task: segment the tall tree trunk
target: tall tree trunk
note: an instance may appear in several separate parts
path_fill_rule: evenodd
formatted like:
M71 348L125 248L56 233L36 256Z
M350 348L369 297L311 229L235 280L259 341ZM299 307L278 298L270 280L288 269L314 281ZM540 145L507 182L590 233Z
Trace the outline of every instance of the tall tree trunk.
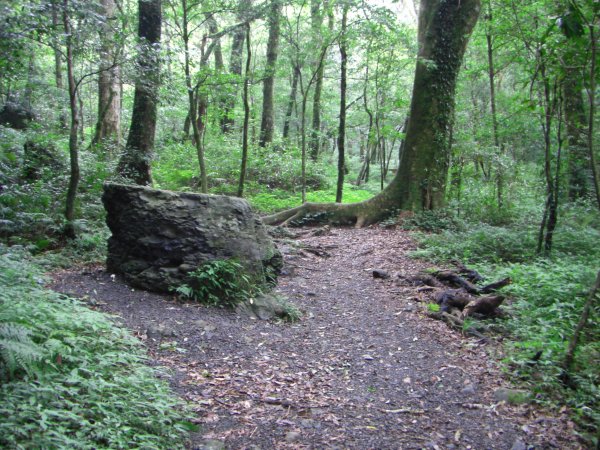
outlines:
M67 128L67 117L64 110L62 96L64 87L62 70L62 54L60 50L60 46L61 44L58 37L54 37L53 40L54 66L55 82L57 90L58 102L57 108L59 112L59 124L60 128L65 129ZM53 27L57 30L60 24L59 11L59 0L53 0L51 4L52 20Z
M243 90L244 114L244 120L242 134L242 157L238 190L238 197L242 197L244 192L244 187L246 174L248 151L248 143L249 121L250 114L249 95L249 79L251 67L251 54L250 31L250 26L249 23L246 27L246 37L247 55L245 71L245 76Z
M385 189L374 197L364 202L352 204L320 204L310 203L263 218L266 224L287 223L310 214L325 212L328 222L353 223L358 227L378 221L389 215L392 209L416 210L437 208L444 205L445 186L448 174L450 143L450 132L454 109L454 97L457 77L468 40L479 14L480 6L479 0L421 0L418 32L419 48L407 133L399 169L395 177Z
M159 80L160 60L159 49L161 34L161 0L138 0L138 13L139 17L138 32L139 42L138 69L138 77L135 84L134 103L130 129L125 150L119 162L118 169L119 174L137 184L146 185L152 185L151 168L151 161L154 148Z
M470 34L478 18L480 6L478 0L422 0L420 5L419 24L419 51L411 104L411 108L403 154L396 177L389 187L389 193L396 197L396 206L402 209L433 209L443 206L448 172L451 143L449 137L454 115L454 100L457 76Z
M309 145L311 160L317 160L320 148L321 120L321 96L323 83L324 69L324 65L318 61L314 62L317 72L313 96L312 113L312 127ZM323 46L327 45L323 41L322 31L323 19L323 14L321 11L321 6L322 0L311 0L311 25L313 38L318 45L320 49L319 53L323 51Z
M591 50L590 84L588 90L589 105L587 138L588 140L588 150L594 185L594 190L598 207L600 210L600 176L596 160L594 145L594 129L595 107L596 78L597 38L595 33L596 19L595 15L593 21L589 26Z
M486 36L488 63L488 72L492 121L494 144L497 154L502 157L501 145L499 137L497 113L496 103L495 82L495 71L493 53L493 38L491 33L492 17L492 13L491 0L488 0L487 25ZM496 179L497 201L498 208L502 208L504 201L503 195L504 187L504 173L501 159L496 166Z
M219 124L222 129L223 120L226 113L226 96L225 87L221 85L222 86L215 86L214 91L214 97L216 97L216 102ZM224 73L224 64L220 38L215 38L215 43L213 51L215 72L216 76L218 77ZM207 21L210 35L215 35L219 31L217 22L213 14L207 15Z
M242 26L234 31L231 46L231 51L229 65L229 70L230 74L235 75L240 79L242 74L242 63L244 43L246 32ZM237 85L231 85L227 90L227 96L221 121L221 128L224 133L231 131L235 123L234 112L238 90ZM238 3L237 16L237 21L242 22L246 17L252 6L252 0L242 0Z
M260 147L265 147L273 141L274 131L274 90L276 63L278 56L279 37L280 31L280 20L282 5L280 0L271 0L269 16L268 20L269 26L269 33L267 45L266 60L266 72L263 84L263 103L259 143Z
M205 164L203 136L204 126L204 116L206 112L207 105L206 96L199 83L194 87L192 83L191 72L191 58L189 48L190 38L188 14L189 10L187 0L181 0L183 12L182 23L182 36L184 44L184 61L185 81L188 94L188 116L193 132L193 141L196 149L200 172L200 184L201 192L206 193L208 190L207 176ZM201 46L201 67L205 66L204 54L206 42L203 38Z
M69 151L70 161L70 174L66 200L65 215L66 223L64 232L67 237L72 239L76 237L74 225L75 213L75 203L80 175L78 156L78 123L79 119L77 97L77 87L74 76L73 43L72 28L69 13L69 0L63 0L63 9L62 13L65 36L68 87L69 93L70 117Z
M299 75L300 69L296 63L293 63L293 68L292 81L289 99L284 122L283 133L283 139L285 140L289 138L290 126L291 119L294 108L296 101Z
M341 32L339 48L341 60L340 99L339 129L338 134L338 166L337 164L338 173L336 195L336 203L341 203L342 201L345 170L345 148L346 126L346 102L347 80L347 25L348 5L343 5Z
M537 253L541 253L544 245L544 254L549 255L551 251L553 233L557 220L558 196L558 185L560 165L560 152L562 144L562 139L560 135L561 125L561 119L559 115L558 124L558 135L559 151L557 157L555 178L552 174L551 148L552 144L551 138L552 120L553 115L556 111L556 107L558 99L556 82L553 89L551 89L545 65L543 61L544 56L543 51L540 51L542 63L539 70L542 82L543 91L542 95L543 117L544 151L545 158L544 165L544 171L546 182L546 201L538 237Z
M100 62L98 82L98 117L94 136L91 144L98 144L108 141L112 141L119 146L121 137L121 128L120 124L121 116L120 68L117 62L117 51L114 40L115 35L112 23L115 18L117 7L115 0L100 0L103 12L104 22L100 28L101 38Z
M574 200L586 197L589 191L589 178L590 176L586 134L586 124L587 120L584 106L583 95L583 86L580 73L576 69L569 67L565 70L565 77L563 86L564 90L564 110L568 143L568 195L570 200Z

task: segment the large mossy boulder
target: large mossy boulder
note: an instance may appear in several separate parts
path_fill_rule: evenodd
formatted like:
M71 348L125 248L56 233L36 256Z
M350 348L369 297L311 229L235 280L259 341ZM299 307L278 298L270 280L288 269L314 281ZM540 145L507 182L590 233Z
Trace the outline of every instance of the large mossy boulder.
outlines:
M244 267L250 277L258 283L265 282L278 273L282 264L282 257L267 232L259 217L253 212L247 201L233 197L154 190L146 187L108 183L104 185L103 203L107 212L107 224L112 233L108 243L107 269L113 273L122 274L131 285L152 291L167 292L170 288L187 283L190 273L210 261L235 258Z
M9 99L0 110L0 124L4 125L17 130L23 130L28 128L30 123L36 119L36 115L31 108L20 102L16 99Z

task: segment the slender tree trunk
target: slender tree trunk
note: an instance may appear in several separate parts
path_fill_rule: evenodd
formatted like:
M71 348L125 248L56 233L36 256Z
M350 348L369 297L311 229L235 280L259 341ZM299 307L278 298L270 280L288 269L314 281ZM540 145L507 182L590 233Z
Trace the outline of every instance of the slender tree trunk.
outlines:
M299 73L300 69L294 62L293 67L292 81L289 99L284 122L283 133L283 139L285 140L289 138L290 126L291 119L296 101Z
M369 72L369 66L370 44L367 50L366 60L365 77L363 88L363 106L369 118L369 123L366 144L366 155L358 177L358 185L364 180L365 184L369 181L370 165L372 157L373 139L373 122L374 124L373 114L368 104L368 94Z
M302 81L302 75L300 72L300 81L299 79L302 94L301 115L300 136L301 134L301 202L304 204L306 201L306 109L310 84L307 87L305 91Z
M346 126L346 102L347 80L347 24L348 6L344 4L342 15L341 36L339 45L341 61L340 100L339 131L338 132L338 173L336 195L336 203L341 203L342 201L345 170L345 148Z
M324 65L318 61L315 62L317 73L313 95L312 114L312 128L309 146L310 150L310 156L313 161L317 160L320 148L321 118L321 96L323 83L324 69ZM313 39L319 44L321 53L325 44L323 41L322 29L323 21L323 14L321 11L321 0L311 0L311 23Z
M555 187L554 177L552 175L551 146L552 145L551 138L552 116L556 110L556 103L557 99L556 86L552 90L546 71L545 63L540 63L540 74L543 86L543 95L542 102L544 110L543 125L545 162L544 163L544 171L546 182L546 202L538 237L537 253L541 253L544 245L544 252L547 256L551 252L552 238L552 234L557 218L557 193ZM550 237L546 236L549 232ZM544 56L542 53L542 62Z
M598 207L600 210L600 176L597 165L594 147L594 127L595 109L596 75L597 39L595 32L595 22L592 22L589 26L591 50L590 84L588 93L589 103L587 140L590 163L593 177L595 194Z
M70 115L69 153L70 159L70 174L66 200L65 217L66 221L65 230L65 235L71 239L76 238L74 225L75 213L75 203L80 175L78 156L78 123L79 119L77 97L77 87L74 75L73 44L72 28L69 13L69 0L63 0L63 23L65 34L65 41L69 97Z
M216 97L216 105L219 119L219 124L222 130L227 107L226 104L227 98L224 86L215 86L214 91L214 97ZM217 76L219 76L224 73L224 64L220 38L216 38L216 39L213 51L215 72ZM207 20L209 28L209 34L214 35L219 31L217 22L213 14L207 15Z
M184 49L184 61L185 81L188 94L188 116L193 132L193 139L196 149L200 172L200 184L201 192L207 193L208 189L208 184L205 163L203 138L204 124L204 117L207 105L205 93L200 91L202 88L199 83L195 88L192 83L191 72L191 59L189 47L190 36L188 15L189 11L187 0L181 0L182 10L183 8L182 26ZM203 59L206 39L203 39L201 46L202 61Z
M249 99L249 81L251 66L251 52L250 31L250 27L249 23L246 27L246 39L247 55L245 71L245 76L243 90L244 116L244 120L242 134L242 157L238 190L238 197L243 197L247 164L248 152L248 138L250 110Z
M558 111L559 113L558 122L557 141L558 145L556 156L556 161L554 179L554 185L552 191L553 198L550 204L548 220L546 228L546 234L544 244L545 255L550 255L552 248L554 231L555 231L558 219L559 190L560 188L561 162L563 142L562 131L562 124L563 120L560 114L562 110L562 105L558 104Z
M246 33L242 26L233 32L229 65L229 70L230 74L234 75L241 79L242 71L242 63L244 42ZM234 110L236 102L236 98L239 91L236 85L230 85L227 90L227 94L223 114L221 120L221 128L224 133L230 132L233 128L235 123L234 114ZM252 7L252 0L240 0L238 4L237 15L237 21L240 22L244 20Z
M573 201L580 198L584 198L588 195L589 189L589 159L586 136L586 123L587 121L582 93L583 89L580 73L574 69L569 67L565 69L564 92L564 111L568 144L568 193L569 199Z
M488 63L488 72L490 95L494 144L496 151L501 158L502 154L501 146L499 137L497 111L496 106L495 79L495 72L493 52L493 38L491 33L492 13L491 0L488 0L488 7L486 36ZM504 189L504 173L501 160L497 162L496 173L496 184L497 202L498 208L502 208L504 203L503 193Z
M94 136L91 143L95 145L107 141L113 141L116 145L120 145L121 133L121 109L120 68L117 62L117 50L114 43L115 35L111 22L114 21L117 8L115 0L101 0L100 3L103 11L104 21L100 28L101 36L100 62L98 84L98 117Z
M276 63L278 56L279 39L280 31L280 20L282 5L280 0L271 0L268 22L269 24L269 35L267 44L266 65L266 74L263 83L263 104L259 142L260 147L265 147L273 141L274 133L274 90Z
M64 85L63 80L62 55L60 49L61 44L58 37L54 37L53 40L54 66L55 81L58 97L58 103L57 108L59 112L59 124L60 128L65 129L67 128L67 117L64 110L63 101L63 95ZM54 28L56 29L60 26L59 7L60 9L59 0L53 0L51 4L52 12L52 23Z
M157 99L158 95L160 62L159 49L161 34L161 0L138 0L138 13L139 17L138 32L139 42L138 69L138 78L135 83L134 102L130 129L124 153L119 161L118 170L119 174L137 184L146 185L152 185L151 168L151 161L153 154L157 112Z

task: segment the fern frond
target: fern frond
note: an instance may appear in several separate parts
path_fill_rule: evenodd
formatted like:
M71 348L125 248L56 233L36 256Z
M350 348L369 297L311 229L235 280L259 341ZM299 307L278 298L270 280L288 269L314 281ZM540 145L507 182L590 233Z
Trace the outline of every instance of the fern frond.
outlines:
M12 380L18 372L22 371L29 375L37 373L39 369L39 363L43 360L44 354L43 349L31 340L31 331L25 327L12 323L0 323L0 378Z

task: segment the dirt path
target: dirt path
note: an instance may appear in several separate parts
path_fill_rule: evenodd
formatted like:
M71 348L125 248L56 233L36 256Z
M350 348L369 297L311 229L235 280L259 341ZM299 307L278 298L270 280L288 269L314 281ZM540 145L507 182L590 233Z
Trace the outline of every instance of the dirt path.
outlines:
M172 386L196 407L197 420L203 431L194 437L193 448L269 449L300 448L405 449L484 449L579 448L567 418L544 415L529 406L510 406L495 399L495 391L504 384L483 343L460 337L441 323L424 319L415 288L402 284L396 276L389 280L372 279L371 270L377 268L408 277L424 266L405 256L414 245L403 232L371 228L359 230L335 229L323 236L300 238L302 244L322 249L329 255L322 257L285 247L288 275L281 277L278 289L305 313L302 321L292 324L254 321L237 317L233 312L177 303L170 298L132 289L100 269L57 274L54 289L88 299L92 305L116 314L147 344L153 357L170 369Z

